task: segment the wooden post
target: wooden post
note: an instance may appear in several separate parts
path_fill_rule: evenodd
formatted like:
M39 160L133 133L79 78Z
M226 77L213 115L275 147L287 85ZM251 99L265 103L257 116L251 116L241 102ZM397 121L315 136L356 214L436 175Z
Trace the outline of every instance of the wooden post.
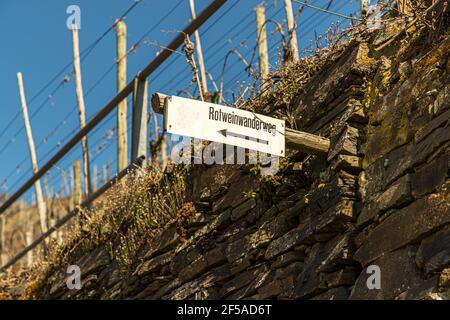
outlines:
M202 50L199 32L198 28L194 33L196 48L198 61L200 70L200 73L202 84L203 97L208 91L207 84L207 80ZM189 3L192 20L195 20L196 18L195 4L194 0L190 0Z
M167 149L167 143L166 136L163 136L161 142L161 166L162 170L165 170L167 166L168 162Z
M123 91L127 84L127 28L124 21L121 20L116 23L117 49L117 92ZM117 163L118 165L117 172L121 171L128 166L127 143L127 99L125 98L118 104L117 115L117 145L118 159Z
M74 191L75 187L74 178L74 170L72 169L68 171L70 172L69 177L70 193L68 194L69 202L69 208L70 210L74 210L74 205L73 207L74 201Z
M92 184L93 192L97 191L98 185L98 168L96 164L95 163L93 167Z
M73 202L74 208L75 208L80 205L82 201L81 186L81 164L80 160L76 160L73 165L74 181L73 198Z
M25 234L26 240L26 246L28 247L33 241L33 228L32 223L29 223L30 226L28 232L27 230ZM31 249L27 254L27 266L28 268L32 267L33 263L33 252Z
M110 174L110 169L111 163L109 163L103 166L103 184L106 184L110 179L109 180Z
M76 92L78 103L79 116L80 124L80 128L83 129L86 124L86 119L84 97L83 92L81 72L81 66L79 50L79 40L77 27L72 29L73 41L74 70L76 87ZM91 188L90 173L89 155L88 142L87 136L84 136L81 141L82 144L83 160L84 177L85 191L88 195L92 192Z
M37 159L31 126L29 120L27 105L24 88L22 74L19 72L17 75L23 116L29 150L32 167L33 174L36 174L38 171L38 166ZM46 206L43 197L42 189L41 184L39 179L35 183L35 191L38 210L40 218L40 224L42 233L46 232L48 227L46 210Z
M133 161L139 157L147 155L147 124L148 102L148 80L141 80L136 77L135 80L135 84L133 94L132 126L132 139L131 158Z
M326 138L312 134L295 130L286 127L285 132L286 148L296 150L310 154L323 155L327 155L329 151L330 147L330 139Z
M153 114L154 132L154 143L156 144L158 140L159 136L159 131L158 118L156 113L154 110ZM153 152L151 152L149 158L149 165L153 166L158 164L158 157L157 153L153 154ZM153 101L152 104L153 106Z
M260 89L265 95L267 92L267 88L270 84L267 82L269 73L268 54L267 37L266 33L265 18L265 6L257 6L256 9L257 34L257 40L259 60L260 82Z
M155 113L163 114L164 112L164 107L166 99L168 96L158 93L153 93L151 97L151 106L154 112L154 116L156 116ZM157 138L156 136L155 139Z
M296 25L293 12L291 0L285 0L285 7L287 23L289 34L289 44L292 57L292 61L293 61L297 62L299 59L298 42L297 40Z

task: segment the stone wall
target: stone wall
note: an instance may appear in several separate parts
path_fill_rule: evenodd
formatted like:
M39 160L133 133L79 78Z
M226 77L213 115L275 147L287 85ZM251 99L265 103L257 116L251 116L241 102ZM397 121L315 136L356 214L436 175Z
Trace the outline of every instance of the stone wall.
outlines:
M275 177L262 178L244 166L221 166L195 167L191 177L193 201L199 213L184 223L186 239L181 239L177 224L171 224L149 245L141 249L132 272L122 275L118 264L110 260L107 250L101 247L74 262L83 270L83 289L79 291L66 290L64 269L52 275L39 293L37 298L165 299L414 299L447 297L450 270L450 195L449 191L450 130L449 126L450 42L447 36L428 47L425 40L429 33L418 33L392 45L383 52L377 52L373 47L386 35L380 31L367 41L353 41L333 62L328 64L306 84L291 103L299 129L329 137L332 141L328 156L311 156L300 153L291 153L289 162L282 161L281 170ZM366 268L375 264L381 269L381 290L368 290L366 283L368 276Z

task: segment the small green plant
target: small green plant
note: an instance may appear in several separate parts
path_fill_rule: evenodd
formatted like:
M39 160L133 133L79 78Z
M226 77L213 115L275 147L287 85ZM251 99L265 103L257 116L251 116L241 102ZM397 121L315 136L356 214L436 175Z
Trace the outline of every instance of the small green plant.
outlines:
M281 185L282 177L277 175L268 175L266 176L262 176L260 180L260 193L262 200L271 203L274 195L277 188Z

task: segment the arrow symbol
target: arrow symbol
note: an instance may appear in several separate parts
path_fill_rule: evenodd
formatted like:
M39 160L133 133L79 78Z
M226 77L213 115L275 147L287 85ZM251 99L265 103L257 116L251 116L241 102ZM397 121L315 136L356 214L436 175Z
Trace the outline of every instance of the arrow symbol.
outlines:
M248 137L248 141L249 140L268 145L270 141L248 136L241 134L228 131L228 129L221 129L223 130L218 130L218 134L219 133L225 137L231 136L247 140Z

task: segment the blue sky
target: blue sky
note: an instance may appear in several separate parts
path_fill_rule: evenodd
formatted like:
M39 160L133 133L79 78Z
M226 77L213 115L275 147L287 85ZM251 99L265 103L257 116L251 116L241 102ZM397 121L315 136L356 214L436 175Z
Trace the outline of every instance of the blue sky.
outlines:
M0 4L0 27L3 44L0 53L0 192L13 192L32 175L21 114L17 117L20 107L16 75L19 71L23 73L25 87L39 164L44 164L79 126L73 78L66 84L59 86L65 75L70 75L71 67L67 68L54 82L32 101L29 101L65 66L71 62L72 56L71 31L66 28L67 6L74 4L81 8L80 46L82 51L102 35L122 13L133 4L133 0L1 0ZM128 58L128 80L153 59L162 46L170 42L178 30L182 30L190 18L188 0L143 0L126 17L129 48L147 32L147 37ZM230 0L200 29L206 67L215 79L219 81L224 57L230 49L236 48L249 60L252 54L256 36L254 6L265 2L254 0ZM82 62L83 83L86 100L87 118L93 117L114 95L116 90L114 61L115 57L115 35L113 31L108 33ZM149 79L149 90L173 94L188 87L191 77L183 56L176 53L161 68L165 72L156 71ZM97 165L99 172L105 163L112 163L111 173L115 172L116 139L108 139L108 131L115 126L115 112L89 137L92 166ZM298 21L299 48L307 48L316 31L319 35L339 18L306 8ZM78 146L45 177L55 193L61 189L60 172L69 172L73 161L82 157ZM248 81L243 64L231 56L225 75L225 87L227 95L236 88L235 81ZM267 16L283 24L285 17L282 0L266 0ZM334 0L330 10L347 14L358 12L359 0ZM268 24L270 62L273 69L277 67L277 47L280 40L278 34L272 34L274 26ZM211 0L196 0L197 13L207 6ZM329 0L310 0L309 2L324 8ZM177 8L159 25L153 29L154 24L175 7ZM294 11L299 8L299 4L293 3ZM27 199L32 196L28 192Z

